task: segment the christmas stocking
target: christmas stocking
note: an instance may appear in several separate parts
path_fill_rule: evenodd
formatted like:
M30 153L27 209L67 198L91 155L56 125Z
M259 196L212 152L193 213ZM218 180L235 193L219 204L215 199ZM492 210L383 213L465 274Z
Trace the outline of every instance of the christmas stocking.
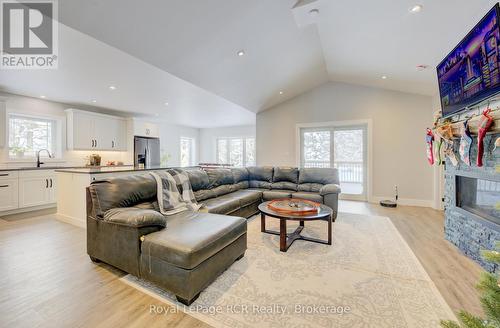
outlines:
M440 149L443 143L444 145L444 153L446 157L448 157L454 166L458 165L458 161L455 155L453 147L453 135L452 128L450 124L446 124L446 125L441 126L436 129L436 134L440 136L442 140L440 145L439 146Z
M483 113L479 122L478 127L478 145L477 164L478 168L483 166L483 162L484 146L483 142L487 132L491 126L493 122L493 118L489 115L491 109L487 108Z
M434 163L433 145L434 139L434 134L433 134L431 129L427 128L426 138L427 148L427 157L428 161L432 166Z
M470 155L471 146L473 142L470 131L468 123L468 119L464 122L464 126L460 142L460 146L459 150L460 156L462 160L466 165L471 166Z
M455 154L454 150L454 146L453 141L447 140L444 141L445 145L445 151L444 149L445 156L449 158L453 166L457 166L458 164L458 160Z

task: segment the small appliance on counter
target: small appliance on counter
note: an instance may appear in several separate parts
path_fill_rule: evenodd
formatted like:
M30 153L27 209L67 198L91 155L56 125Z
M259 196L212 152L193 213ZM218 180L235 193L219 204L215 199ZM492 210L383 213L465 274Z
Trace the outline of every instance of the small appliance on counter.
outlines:
M160 166L161 162L160 155L160 140L157 138L140 137L136 136L134 138L134 166L141 168L149 168L153 167Z

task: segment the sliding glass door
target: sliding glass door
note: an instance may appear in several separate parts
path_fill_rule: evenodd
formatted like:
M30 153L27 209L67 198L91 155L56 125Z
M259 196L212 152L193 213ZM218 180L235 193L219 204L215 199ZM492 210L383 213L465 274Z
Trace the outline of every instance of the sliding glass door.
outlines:
M312 167L325 168L333 167L338 169L343 198L348 199L366 200L367 190L367 129L366 125L354 125L350 126L333 126L313 128L300 128L301 150L301 167Z

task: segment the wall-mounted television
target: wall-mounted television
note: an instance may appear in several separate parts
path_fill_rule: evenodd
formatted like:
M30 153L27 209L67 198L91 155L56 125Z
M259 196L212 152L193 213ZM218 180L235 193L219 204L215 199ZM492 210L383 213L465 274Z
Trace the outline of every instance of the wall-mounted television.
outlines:
M499 93L500 93L500 72L499 68L500 56L499 46L500 42L500 30L499 26L500 8L498 2L485 16L437 67L437 71L443 117L448 117Z

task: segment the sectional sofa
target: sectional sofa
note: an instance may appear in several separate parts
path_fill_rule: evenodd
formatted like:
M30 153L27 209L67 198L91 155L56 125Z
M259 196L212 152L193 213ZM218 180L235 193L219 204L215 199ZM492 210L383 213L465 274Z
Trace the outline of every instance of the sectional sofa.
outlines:
M340 192L337 169L308 168L304 169L276 167L252 167L250 168L213 169L190 168L185 170L189 177L197 201L204 204L204 210L199 212L185 212L165 217L158 210L155 179L147 174L136 175L120 178L112 178L92 183L87 189L87 252L94 262L102 261L134 275L153 282L176 295L178 300L187 305L191 304L205 288L235 261L243 257L246 249L247 233L246 219L258 213L258 205L263 201L280 198L302 198L324 203L333 209L332 219L336 220L338 196Z

